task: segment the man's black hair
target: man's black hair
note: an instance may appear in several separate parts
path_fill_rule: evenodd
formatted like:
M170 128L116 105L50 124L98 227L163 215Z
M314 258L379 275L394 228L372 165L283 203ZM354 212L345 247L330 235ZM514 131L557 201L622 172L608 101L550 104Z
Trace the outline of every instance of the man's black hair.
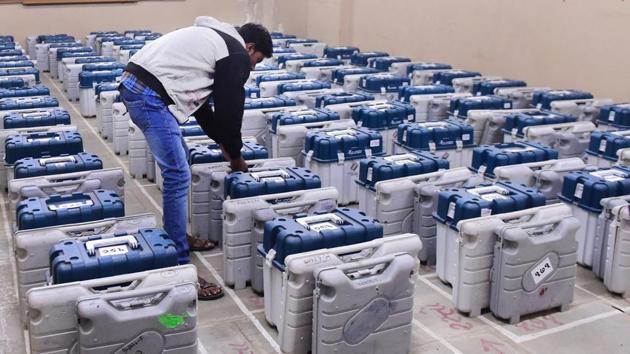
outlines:
M273 45L270 33L265 27L259 24L251 23L247 23L239 27L238 31L245 43L253 43L256 51L261 52L264 56L268 58L272 56L273 49Z

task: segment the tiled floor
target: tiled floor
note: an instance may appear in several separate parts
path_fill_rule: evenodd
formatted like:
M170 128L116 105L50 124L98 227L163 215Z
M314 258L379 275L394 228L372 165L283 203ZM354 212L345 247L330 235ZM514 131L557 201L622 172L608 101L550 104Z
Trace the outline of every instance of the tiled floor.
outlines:
M514 326L496 320L490 313L477 318L468 318L457 313L452 307L450 289L438 280L433 269L423 268L416 289L415 312L411 353L552 353L556 354L603 353L630 353L630 300L612 296L588 269L579 269L574 301L569 310L563 313L553 312L531 317ZM263 310L263 299L248 289L236 291L226 289L227 295L218 301L199 302L199 323L200 353L223 354L278 353L277 332L265 322ZM14 263L11 253L11 235L8 229L8 206L5 195L0 194L0 211L3 221L0 226L6 237L0 238L0 335L0 353L21 353L26 351L25 334L19 323L15 288ZM43 81L72 113L73 124L77 125L84 139L86 151L98 153L103 159L107 167L121 166L126 169L128 164L127 158L113 155L110 144L97 136L93 119L85 119L80 116L77 104L66 101L59 90L59 83L44 75ZM155 185L143 180L132 180L126 173L126 211L128 215L141 212L161 213L161 196ZM223 264L220 249L209 252L193 254L193 262L202 276L220 283Z

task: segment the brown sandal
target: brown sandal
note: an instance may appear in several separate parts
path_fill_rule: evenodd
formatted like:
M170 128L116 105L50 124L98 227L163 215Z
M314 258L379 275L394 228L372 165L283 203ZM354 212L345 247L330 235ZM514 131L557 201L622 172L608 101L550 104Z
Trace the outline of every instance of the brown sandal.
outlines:
M189 247L190 251L196 252L197 251L204 251L211 250L215 248L215 244L213 242L195 237L189 236L187 236L187 240Z
M211 283L202 278L198 277L199 288L198 291L198 299L202 301L215 300L220 298L224 296L223 288L217 284Z

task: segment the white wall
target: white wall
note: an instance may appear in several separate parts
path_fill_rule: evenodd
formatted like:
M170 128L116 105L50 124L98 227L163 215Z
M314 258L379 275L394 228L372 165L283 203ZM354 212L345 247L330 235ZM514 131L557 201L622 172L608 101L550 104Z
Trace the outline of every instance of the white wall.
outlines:
M392 54L408 56L420 60L446 62L460 68L478 70L484 73L525 80L531 85L544 85L559 88L572 88L589 90L598 96L630 101L630 66L626 58L630 58L630 2L607 0L592 1L582 0L567 1L559 0L316 0L295 0L293 6L307 8L307 19L303 21L286 22L286 30L334 44L353 44L364 50L386 50ZM306 22L306 33L302 33L304 22Z

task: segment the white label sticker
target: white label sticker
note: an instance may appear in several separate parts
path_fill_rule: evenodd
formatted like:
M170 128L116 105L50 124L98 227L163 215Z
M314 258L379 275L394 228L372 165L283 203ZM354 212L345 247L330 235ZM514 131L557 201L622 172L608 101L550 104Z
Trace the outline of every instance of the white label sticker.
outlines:
M599 150L601 152L605 152L606 150L607 144L607 140L603 139L602 139L600 143Z
M403 132L402 140L403 142L407 142L407 136L408 132L409 131L405 130Z
M553 273L554 269L549 258L547 256L543 261L536 265L530 273L533 279L535 284L537 285Z
M377 140L371 140L370 143L370 147L379 147L380 145L380 140L376 139Z
M576 186L575 192L574 195L576 198L581 199L583 194L584 185L580 183L579 182Z
M459 110L455 110L453 113L454 116L459 116Z
M371 167L369 167L367 171L367 175L366 179L369 181L372 181L373 175L373 168Z
M312 224L310 225L310 229L317 232L320 232L324 230L334 230L339 228L334 224L330 222L322 222L320 223Z
M128 253L128 249L126 245L117 245L115 246L111 246L107 247L99 248L99 256L103 257L104 256L113 256L117 255L126 254Z
M504 109L510 109L511 107L511 103L507 102L505 103L504 104Z
M455 202L451 202L449 205L447 213L447 217L453 219L454 217L456 207L456 203Z
M467 141L470 140L470 134L462 134L462 139L463 141Z
M481 216L483 217L492 215L492 209L486 208L482 208L481 211Z
M538 103L536 106L537 109L541 109L542 107L542 103Z
M518 131L518 130L517 128L513 128L511 131L511 135L514 136L516 136Z
M614 121L615 119L616 113L615 111L611 111L608 118L609 121Z

